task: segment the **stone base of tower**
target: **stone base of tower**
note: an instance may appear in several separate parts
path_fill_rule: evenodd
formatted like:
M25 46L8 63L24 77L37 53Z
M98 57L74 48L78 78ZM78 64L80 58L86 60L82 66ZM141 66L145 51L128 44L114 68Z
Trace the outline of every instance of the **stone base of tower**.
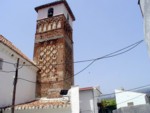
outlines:
M65 90L63 89L68 90L72 87L68 87L70 86L64 88L62 83L56 83L58 84L51 85L53 84L49 84L39 83L41 84L37 84L36 93L36 97L39 98L44 98L42 97L47 98L60 98L63 96L61 95L60 94L61 90ZM54 86L54 85L55 85L55 89Z

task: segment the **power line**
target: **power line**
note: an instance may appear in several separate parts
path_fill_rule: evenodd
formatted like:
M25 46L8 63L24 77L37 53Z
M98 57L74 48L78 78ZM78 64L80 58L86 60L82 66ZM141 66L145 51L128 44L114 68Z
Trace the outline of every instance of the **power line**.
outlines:
M144 94L146 93L144 93L135 97L124 101L117 104L117 105L120 104L124 103L128 101L133 100L137 98L138 98ZM150 83L149 85L142 86L135 88L132 89L138 89L144 87L150 86ZM1 107L0 108L1 109L6 109L10 107L12 107L12 105L9 106ZM131 91L131 89L129 90L124 90L127 91ZM146 92L147 93L150 91ZM13 105L16 106L18 105ZM122 91L121 93L123 93ZM23 104L23 103L22 102L22 104Z
M28 82L36 84L38 82L34 82L23 78L18 78L18 79Z
M72 76L65 79L65 80L57 81L53 82L55 81L49 81L50 84L54 84L62 82L72 78L77 75L81 73L89 67L96 61L100 60L101 59L113 57L123 54L131 50L136 47L141 43L144 41L143 40L139 41L126 47L111 53L95 59L80 61L76 61L79 62L86 62L93 61L84 68ZM37 83L23 78L17 78L31 83ZM9 73L12 72L16 72L14 71L10 71L6 72L8 71L2 71L5 72ZM110 93L112 94L106 94L105 97L107 95L111 95L115 93ZM18 69L20 69L25 65L23 65ZM42 84L49 84L47 83L39 83ZM130 47L132 48L129 48ZM124 50L126 51L123 51ZM119 52L121 53L118 53Z
M79 63L88 62L92 61L93 63L88 64L91 65L92 64L97 60L99 60L104 58L108 58L117 56L127 52L133 49L141 43L144 41L142 40L139 41L128 46L123 48L111 53L105 55L101 57L96 58L94 59L84 60L73 62L74 63ZM65 63L56 64L54 65L58 65L67 64L71 62L67 62ZM32 65L26 65L22 64L21 66L34 66ZM16 64L14 63L3 61L10 64ZM39 66L43 66L41 65L36 65ZM89 67L88 65L87 67Z
M126 90L123 91L133 91L144 88L150 86L150 84L146 85L134 88ZM122 93L124 92L116 92L118 93L114 93L102 94L100 97L112 95Z
M88 62L101 59L105 57L106 58L108 58L116 56L127 52L131 50L137 46L144 41L142 40L139 41L134 43L128 46L118 50L114 52L108 54L102 57L95 58L91 59L83 60L73 62L69 62L54 64L49 64L52 65L61 65L71 63L81 63ZM9 64L13 64L13 65L17 63L6 62L8 61L2 61ZM21 65L24 66L34 66L32 65ZM35 65L38 66L44 66L42 65Z
M124 48L103 56L95 59L89 64L84 68L82 70L73 75L75 75L67 78L67 79L64 80L58 81L57 82L52 82L52 85L53 83L58 83L63 81L65 81L81 73L89 67L96 61L100 60L100 59L109 58L109 57L114 57L123 54L131 50L132 49L139 45L141 42L143 42L143 40L139 41L131 45ZM132 48L130 48L124 52L118 53L119 54L113 55L114 53L116 53L126 49L129 47L133 46ZM133 45L134 45L134 46Z
M132 98L119 103L117 105L128 102L129 101L133 100L142 96L143 96L143 94L146 94L144 93L137 96ZM145 92L147 93L149 92Z
M135 99L140 97L144 95L142 94L141 94L137 96L132 98L119 103L116 105L122 104Z
M7 73L11 73L16 71L10 71L0 70L0 72Z
M137 46L144 41L142 40L139 41L134 43L128 46L123 48L111 53L107 54L102 57L94 58L95 59L82 60L73 62L69 62L54 64L50 64L53 65L59 65L71 63L81 63L93 61L98 60L104 58L108 58L116 56L127 52L131 50ZM33 66L31 65L23 65L26 66ZM44 66L42 65L36 65L39 66ZM130 49L130 47L131 47L131 48ZM129 48L129 49L128 50L128 48ZM126 51L123 51L124 50ZM124 52L121 52L122 51ZM120 52L122 53L119 53ZM117 53L119 54L116 54ZM113 56L110 56L111 55Z
M66 80L57 81L53 82L55 81L49 81L49 83L41 83L39 84L49 84L50 83L51 84L59 83L67 80L72 78L81 73L89 67L96 61L100 60L101 59L114 57L125 53L131 50L136 47L141 43L144 41L143 40L139 41L126 47L111 53L103 56L101 57L99 57L95 59L92 60L94 61L90 60L93 61L84 68L72 76L65 79ZM28 80L22 78L22 80L24 80L28 82L35 83L35 82ZM123 51L121 50L125 50L126 51L121 52L119 51ZM130 49L126 50L127 48L129 48ZM117 53L119 52L120 52L121 53ZM130 48L128 47L130 47L132 48Z
M3 63L12 64L12 65L16 65L16 63L9 62L4 60L2 60Z
M122 54L127 52L133 49L134 48L139 45L141 42L143 42L143 40L139 41L131 45L124 48L116 51L115 52L103 56L98 58L99 58L93 59L93 61L88 65L84 68L73 76L75 76L79 74L88 68L89 67L96 61L101 59L104 59L104 58L110 58L110 57L114 57ZM129 48L129 49L120 53L117 53L121 51L126 49ZM132 48L129 48L130 47L133 46ZM115 54L116 52L117 54ZM134 45L134 46L133 45ZM113 55L114 54L114 55Z
M146 85L134 88L126 90L123 91L135 91L139 89L145 88L149 86L150 86L150 84ZM111 93L99 95L101 96L100 97L106 96L113 95L121 93L124 93L122 92L118 92L116 93ZM24 81L36 84L38 82L34 82L23 78L17 78L23 80L24 80ZM43 83L41 84L45 84L47 83ZM64 81L63 79L62 81ZM99 90L99 92L100 92L100 91ZM99 97L99 96L98 96L98 97Z
M15 72L17 71L12 71L0 70L0 72L6 73L10 73ZM20 67L17 68L19 69L23 68L23 66L22 64Z

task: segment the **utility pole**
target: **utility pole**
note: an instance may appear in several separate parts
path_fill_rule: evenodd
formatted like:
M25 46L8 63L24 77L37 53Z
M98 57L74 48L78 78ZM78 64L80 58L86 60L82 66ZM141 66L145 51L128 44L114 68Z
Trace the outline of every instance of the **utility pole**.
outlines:
M17 60L16 68L14 81L13 85L14 85L13 89L13 93L12 102L11 113L14 113L15 107L15 103L16 93L17 81L18 77L18 73L19 61L19 57Z

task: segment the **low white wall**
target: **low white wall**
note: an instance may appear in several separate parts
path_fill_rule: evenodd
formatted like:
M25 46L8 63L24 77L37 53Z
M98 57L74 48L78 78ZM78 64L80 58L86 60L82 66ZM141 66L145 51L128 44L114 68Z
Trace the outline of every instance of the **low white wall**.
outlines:
M71 95L70 93L71 99L71 106L72 112L70 113L79 113L80 111L79 98L79 87L77 86L72 86L70 91Z
M16 110L15 113L71 113L71 111L70 107L68 108L63 108L51 109L47 108L49 109L35 109L21 110ZM2 113L11 113L11 111L9 110L7 110Z

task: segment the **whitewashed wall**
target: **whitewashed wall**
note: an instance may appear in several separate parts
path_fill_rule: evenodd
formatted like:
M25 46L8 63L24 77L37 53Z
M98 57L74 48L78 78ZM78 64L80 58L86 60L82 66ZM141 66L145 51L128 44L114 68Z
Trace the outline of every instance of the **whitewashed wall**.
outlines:
M90 90L82 90L84 91L80 90L79 96L80 94L80 112L83 113L98 113L98 108L97 103L98 101L98 97L100 93L94 88Z
M71 101L70 99L71 102L71 105L72 113L80 113L80 109L79 100L79 87L77 86L72 86L70 91L71 95L70 93L71 98L70 96Z
M116 90L115 89L115 93L116 99L117 109L124 107L127 107L128 105L128 103L133 102L134 105L139 105L146 104L146 94L133 92L128 91Z
M54 13L53 16L55 16L59 15L64 14L64 15L67 19L67 14L69 14L69 22L72 28L72 26L73 22L72 24L73 21L69 13L64 5L65 4L60 4L58 5L57 5L50 7L45 8L38 10L38 16L37 20L39 20L44 19L49 17L47 17L48 15L48 10L49 8L53 8L54 9Z
M34 109L20 110L16 110L15 113L71 113L71 108L69 107L65 108L61 108L49 109L51 108L45 109ZM11 113L11 111L9 110L7 110L2 113Z
M15 74L15 72L8 73L0 71L0 107L2 107L6 106L11 105L12 101L13 86L13 82ZM35 84L21 80L18 80L16 96L16 104L21 103L27 102L35 99L35 92L36 84ZM27 65L31 65L30 63L22 58L6 46L0 43L0 58L1 58L5 61L15 63L17 62L17 58L20 58L20 62L22 65L24 61ZM18 71L18 76L19 78L23 78L32 81L36 82L36 76L37 68L33 66L24 66ZM3 63L3 67L2 71L15 71L15 66L11 64ZM13 57L12 55L13 53Z

